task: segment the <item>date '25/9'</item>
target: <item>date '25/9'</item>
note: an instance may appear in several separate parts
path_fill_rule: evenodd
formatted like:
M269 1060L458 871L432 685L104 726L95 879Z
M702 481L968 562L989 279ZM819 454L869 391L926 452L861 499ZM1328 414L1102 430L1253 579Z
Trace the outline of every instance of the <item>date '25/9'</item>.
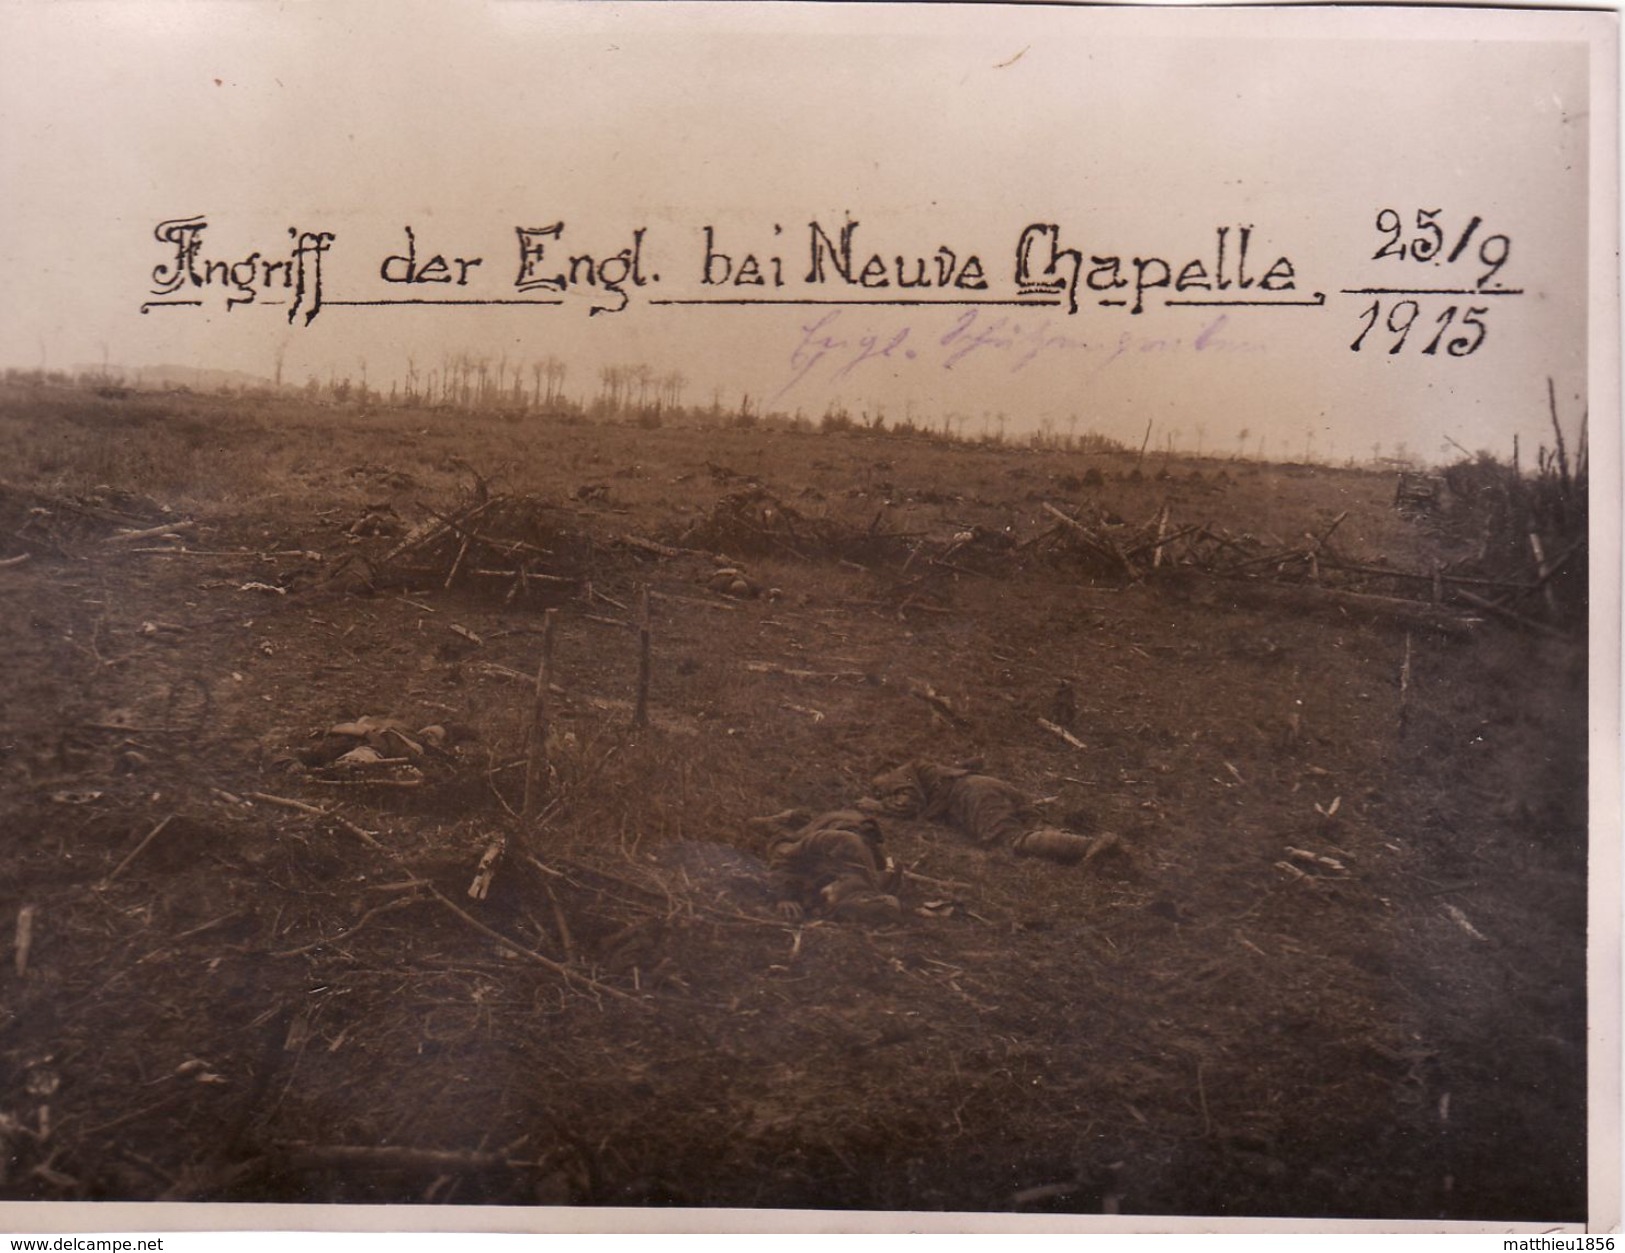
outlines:
M1371 259L1419 263L1430 267L1452 266L1464 260L1484 268L1474 276L1472 287L1437 294L1502 293L1502 289L1489 286L1510 259L1510 237L1501 233L1477 236L1484 221L1476 214L1463 224L1458 236L1439 221L1443 210L1417 210L1413 228L1408 234L1399 213L1390 208L1378 212L1374 226L1385 238ZM1375 330L1374 345L1391 336L1388 354L1399 354L1409 342L1420 346L1421 355L1437 355L1442 348L1446 356L1461 357L1473 354L1485 342L1487 306L1449 306L1436 314L1430 309L1425 314L1419 301L1409 298L1386 301L1379 298L1361 313L1363 328L1349 347L1358 353ZM1430 294L1419 288L1414 295ZM1476 237L1477 247L1468 252Z

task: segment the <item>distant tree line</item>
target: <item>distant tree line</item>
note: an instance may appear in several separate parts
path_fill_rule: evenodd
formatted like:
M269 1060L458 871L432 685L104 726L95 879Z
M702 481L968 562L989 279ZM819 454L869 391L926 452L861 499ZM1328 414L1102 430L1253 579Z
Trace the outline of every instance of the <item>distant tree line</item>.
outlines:
M525 416L634 425L650 430L662 427L776 429L807 433L930 439L963 445L1041 449L1093 454L1138 453L1140 460L1190 455L1235 461L1298 460L1310 464L1357 464L1352 456L1338 463L1335 446L1317 450L1315 427L1306 427L1300 450L1278 429L1272 445L1264 432L1244 425L1235 430L1233 451L1227 452L1221 440L1209 441L1208 425L1198 420L1186 428L1148 423L1142 439L1128 443L1080 425L1079 414L1039 419L1037 429L1012 436L1010 415L1002 411L953 411L929 419L907 402L902 417L890 417L878 400L855 411L836 399L819 414L763 408L749 392L727 402L719 387L702 403L689 400L690 380L679 370L661 371L642 363L608 364L596 370L596 391L565 389L572 376L568 364L555 355L527 359L448 351L431 363L409 356L404 373L384 386L371 379L366 358L357 359L354 374L309 375L299 387L205 368L128 369L108 366L73 371L9 368L3 374L9 384L86 388L113 399L136 389L262 398L298 397L311 404L362 409L381 407ZM1389 447L1373 442L1366 465L1382 469L1417 469L1422 462L1402 440ZM283 375L280 354L276 363L277 381Z

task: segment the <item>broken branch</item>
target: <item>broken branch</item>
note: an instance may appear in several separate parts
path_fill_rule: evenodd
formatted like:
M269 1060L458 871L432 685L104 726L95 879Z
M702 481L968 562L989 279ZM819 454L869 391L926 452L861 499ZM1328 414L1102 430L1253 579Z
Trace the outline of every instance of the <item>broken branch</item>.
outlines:
M135 848L119 864L103 881L103 886L110 884L156 839L176 816L172 813L160 821Z
M1060 738L1070 745L1080 750L1085 750L1087 746L1069 731L1057 724L1039 716L1036 720L1039 726L1054 735Z

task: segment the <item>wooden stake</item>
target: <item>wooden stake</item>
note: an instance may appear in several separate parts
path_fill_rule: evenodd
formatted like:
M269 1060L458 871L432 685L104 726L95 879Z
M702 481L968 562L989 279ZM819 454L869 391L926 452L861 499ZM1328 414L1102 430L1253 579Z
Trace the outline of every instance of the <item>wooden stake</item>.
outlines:
M642 729L648 723L648 699L651 674L651 623L649 590L646 584L640 592L639 613L639 660L638 683L633 720L634 727Z
M1308 553L1310 581L1318 583L1320 578L1320 569L1319 556L1324 550L1326 543L1349 514L1346 510L1338 514L1320 536L1308 536L1312 542Z
M472 899L479 900L486 899L495 876L497 866L506 848L506 837L498 836L486 849L476 869L476 874L467 891L467 895Z
M548 608L544 615L542 653L535 680L534 699L530 728L522 814L528 819L534 816L547 791L549 768L547 753L548 720L546 704L551 677L553 649L556 630L557 610Z
M37 911L36 906L30 904L22 907L19 911L16 924L15 945L15 969L19 979L26 974L32 944L33 926Z
M1564 496L1566 500L1570 489L1570 480L1569 465L1565 442L1556 406L1554 381L1548 375L1548 388L1550 415L1555 434L1557 463Z
M1537 531L1531 530L1528 534L1529 545L1536 562L1543 596L1549 614L1554 617L1558 616L1558 607L1554 589L1549 580L1549 567L1545 557L1543 544Z
M1165 502L1162 507L1157 520L1156 537L1156 545L1153 552L1152 568L1157 569L1160 565L1163 553L1163 545L1169 514L1169 505Z
M1411 680L1412 636L1408 631L1404 638L1404 650L1399 679L1399 719L1402 730L1408 722L1408 705Z
M447 591L453 586L468 550L470 542L468 536L464 535L460 543L459 548L453 563L444 581L443 587Z

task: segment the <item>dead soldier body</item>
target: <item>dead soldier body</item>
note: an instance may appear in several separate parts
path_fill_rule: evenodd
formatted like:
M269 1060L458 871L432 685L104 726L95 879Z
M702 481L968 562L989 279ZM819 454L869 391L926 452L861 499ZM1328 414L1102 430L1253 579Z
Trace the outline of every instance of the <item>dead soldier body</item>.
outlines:
M1093 838L1044 824L1029 799L1014 786L998 778L974 773L966 766L940 766L920 761L877 776L872 783L881 809L892 816L940 821L963 832L984 848L1005 847L1017 855L1039 857L1065 864L1085 863L1106 850L1119 847L1118 837L1107 833Z
M896 896L903 874L884 851L881 831L874 818L855 810L830 811L813 817L805 810L790 810L771 817L751 819L750 828L766 838L765 854L771 873L777 911L786 918L825 917L842 921L881 923L899 920L902 909Z

